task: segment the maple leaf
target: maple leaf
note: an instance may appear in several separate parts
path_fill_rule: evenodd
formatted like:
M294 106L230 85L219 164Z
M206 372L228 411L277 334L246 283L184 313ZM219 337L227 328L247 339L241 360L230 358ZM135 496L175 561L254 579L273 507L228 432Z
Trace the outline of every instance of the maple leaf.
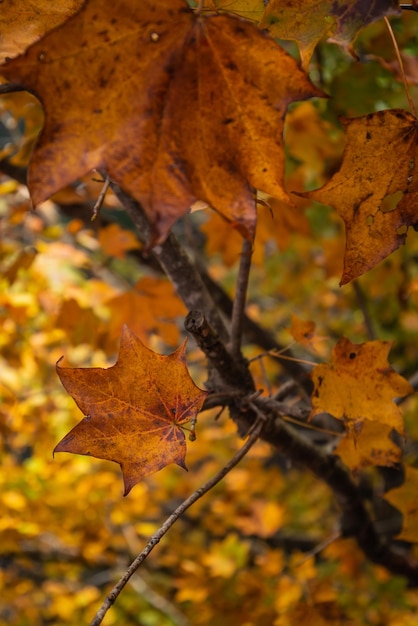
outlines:
M57 363L57 372L65 388L72 396L86 417L69 432L55 447L54 452L70 452L118 462L122 470L126 495L144 476L157 471L171 463L175 463L187 470L185 463L186 445L182 426L195 418L207 394L196 386L189 375L185 361L186 340L175 352L167 356L157 354L148 348L125 326L122 332L119 356L115 365L107 369L97 368L62 368Z
M362 0L270 0L261 19L259 27L268 29L272 36L282 39L296 40L299 48L303 67L307 69L313 52L317 44L324 36L328 36L329 40L342 46L355 57L352 44L361 29L386 15L399 14L400 10L396 0L374 0L366 3Z
M384 496L392 505L400 510L403 516L402 531L397 537L401 540L413 542L418 542L418 506L417 502L418 482L418 470L409 466L405 466L405 479L403 484L399 487L392 489Z
M347 142L340 170L320 189L300 194L314 200L334 207L345 223L346 233L346 243L343 273L340 284L345 284L369 270L399 247L406 239L408 227L418 223L418 176L414 173L418 158L417 143L417 119L402 109L392 109L352 119L341 118L347 137ZM399 192L400 198L393 196Z
M203 0L203 8L211 11L224 12L242 17L255 22L259 22L263 14L265 7L264 0Z
M0 18L0 63L2 58L6 59L20 54L32 43L48 31L55 27L79 9L84 0L55 0L51 7L51 0L36 0L36 2L28 2L28 0L14 0L10 2L2 3Z
M312 410L311 417L326 412L343 421L354 436L361 423L366 419L387 425L404 435L404 426L401 411L393 401L397 397L402 397L414 392L409 382L391 368L387 359L392 343L385 341L372 341L361 344L354 344L345 338L341 338L334 348L330 363L320 364L314 367L312 374L314 389L312 396Z
M27 50L25 54L2 66L1 71L5 77L33 92L42 101L45 111L45 124L29 167L28 184L35 205L94 168L105 168L112 179L142 204L154 227L153 244L163 240L172 224L197 200L203 200L218 211L246 237L253 238L256 216L253 187L277 197L288 199L282 183L285 160L282 135L284 116L289 102L322 95L292 58L270 38L249 22L227 15L196 16L183 0L145 0L134 4L129 0L88 0L79 12Z

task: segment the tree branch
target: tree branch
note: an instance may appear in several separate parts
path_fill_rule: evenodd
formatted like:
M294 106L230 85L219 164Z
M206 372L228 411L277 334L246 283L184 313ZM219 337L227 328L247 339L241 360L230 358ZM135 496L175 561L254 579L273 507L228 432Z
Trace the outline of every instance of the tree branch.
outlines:
M418 564L412 556L399 550L397 546L387 541L378 533L372 515L369 511L371 504L353 479L349 470L344 467L337 456L328 453L312 443L294 428L282 420L288 409L287 405L271 398L262 397L252 400L251 404L246 403L242 395L233 394L230 401L231 416L237 424L240 432L246 432L261 414L265 416L267 422L261 438L271 444L292 462L309 470L331 488L341 509L341 524L343 536L353 536L366 556L373 562L384 566L391 572L404 576L408 579L410 586L418 586ZM201 318L195 325L205 340L212 331ZM241 371L235 371L228 380L228 384L236 380L236 391L240 391L243 381ZM199 339L199 334L194 333L201 342L201 347L205 351L205 343ZM224 365L217 370L222 379ZM214 358L213 367L218 367ZM211 359L209 349L207 355Z
M216 306L193 263L172 232L170 233L164 243L153 248L150 254L156 258L166 274L170 279L179 295L189 310L201 309L223 341L227 341L229 334ZM151 225L148 218L140 205L128 195L122 191L118 185L111 183L112 189L136 226L139 239L145 244L151 236Z
M255 391L254 384L246 362L242 357L238 358L234 358L226 348L215 331L212 328L201 311L191 311L187 316L185 320L185 329L192 334L201 350L205 353L209 363L210 375L209 380L210 382L209 387L215 391L223 391L227 388L234 388L241 391L241 396Z
M365 498L349 472L342 464L337 456L325 452L309 441L290 426L284 422L272 399L262 397L252 401L266 417L270 417L262 434L262 439L269 442L295 463L308 469L331 488L341 509L342 531L343 535L354 537L365 555L373 562L383 566L393 573L406 577L411 587L418 587L418 562L409 554L404 552L394 544L384 540L377 531L371 513L369 512L370 504ZM251 425L253 418L242 412L241 419Z

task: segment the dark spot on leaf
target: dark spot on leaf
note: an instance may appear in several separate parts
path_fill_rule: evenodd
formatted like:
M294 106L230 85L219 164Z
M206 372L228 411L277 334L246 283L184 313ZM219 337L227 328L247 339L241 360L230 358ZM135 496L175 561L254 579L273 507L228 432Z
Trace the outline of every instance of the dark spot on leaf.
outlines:
M370 132L368 131L367 130L366 136L366 140L370 140L372 137Z
M322 376L318 376L318 386L321 386L323 382L323 378Z
M234 118L225 118L222 122L222 124L227 125L233 122L234 122Z
M226 64L226 66L227 68L232 71L237 71L238 68L234 62L231 61Z
M352 360L356 358L356 356L357 356L355 352L353 352L349 354L349 358Z
M167 74L171 77L174 76L175 72L175 68L171 65L167 65L164 69Z

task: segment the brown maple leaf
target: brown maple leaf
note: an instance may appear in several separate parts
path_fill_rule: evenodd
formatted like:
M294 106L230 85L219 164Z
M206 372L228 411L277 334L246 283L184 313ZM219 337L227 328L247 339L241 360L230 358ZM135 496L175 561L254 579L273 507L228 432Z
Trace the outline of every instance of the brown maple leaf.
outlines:
M403 110L396 109L382 111L353 119L341 118L348 140L340 169L322 188L301 195L334 207L344 221L346 229L346 244L343 275L340 284L345 284L369 270L405 242L408 227L418 224L418 177L415 169L418 161L418 129L416 117Z
M184 0L143 0L134 4L129 0L88 0L80 11L28 49L26 53L1 67L1 75L36 94L45 108L45 124L29 167L28 184L35 205L94 168L105 168L112 179L142 204L154 226L153 243L163 240L172 224L197 200L203 200L218 211L246 237L253 238L256 217L253 187L287 200L283 185L285 159L282 136L284 116L289 102L323 94L310 81L295 60L270 38L248 21L226 15L195 15Z
M2 3L0 15L0 62L21 53L31 44L38 39L45 33L63 22L80 8L83 0L55 0L53 4L48 0L36 0L36 2L28 2L28 0L15 0Z
M185 361L186 340L175 352L167 356L157 354L148 348L125 326L122 332L119 356L115 365L107 369L97 368L62 368L57 363L57 372L66 390L70 393L85 416L55 447L54 452L68 452L92 456L113 461L120 464L122 470L126 495L144 476L157 471L173 462L186 469L185 460L186 448L185 437L182 427L197 417L207 393L196 386L189 375Z

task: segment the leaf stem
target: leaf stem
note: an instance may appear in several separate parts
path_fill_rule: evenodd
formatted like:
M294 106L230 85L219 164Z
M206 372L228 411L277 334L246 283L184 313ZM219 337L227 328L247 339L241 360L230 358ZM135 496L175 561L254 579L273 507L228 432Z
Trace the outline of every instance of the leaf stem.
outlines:
M384 20L388 30L393 43L397 59L399 64L405 91L407 99L409 104L410 112L417 118L417 112L413 101L410 92L406 77L403 63L399 48L391 25L387 17L384 15Z
M246 441L225 466L219 471L178 506L173 513L169 516L156 533L152 535L145 547L141 552L134 560L120 579L108 595L91 622L89 626L99 626L102 622L104 617L132 576L167 532L182 515L185 511L223 479L241 460L248 452L258 439L265 423L265 419L262 414L255 423L251 433Z
M236 285L236 289L231 319L231 329L230 350L233 357L239 358L241 354L241 346L243 330L243 324L245 312L245 308L251 263L253 248L253 243L244 238L243 242L240 260L239 270Z

